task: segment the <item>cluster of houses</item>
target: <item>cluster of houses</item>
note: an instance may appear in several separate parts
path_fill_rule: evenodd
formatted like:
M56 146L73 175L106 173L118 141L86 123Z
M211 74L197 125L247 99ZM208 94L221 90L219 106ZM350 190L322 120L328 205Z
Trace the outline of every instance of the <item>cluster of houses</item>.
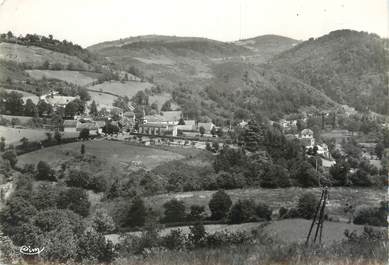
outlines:
M150 115L145 115L137 122L133 111L124 112L118 108L114 108L109 111L112 116L113 112L118 117L118 121L110 121L111 124L118 125L123 128L123 130L143 135L154 136L171 136L175 137L179 136L190 137L197 137L200 133L200 128L202 128L203 136L213 136L212 132L216 126L211 122L201 123L194 120L186 120L182 118L183 116L181 111L163 111L158 114ZM65 120L63 124L64 132L71 133L78 133L84 129L88 129L91 134L101 134L102 130L106 123L105 120L99 121L94 120L90 117L85 115L80 115L71 120Z
M323 143L319 143L315 141L314 132L310 129L303 129L300 133L295 135L291 134L287 134L286 137L290 139L297 139L300 141L307 151L312 150L316 147L317 149L316 153L322 157L322 158L330 160L332 158L331 157L327 144Z

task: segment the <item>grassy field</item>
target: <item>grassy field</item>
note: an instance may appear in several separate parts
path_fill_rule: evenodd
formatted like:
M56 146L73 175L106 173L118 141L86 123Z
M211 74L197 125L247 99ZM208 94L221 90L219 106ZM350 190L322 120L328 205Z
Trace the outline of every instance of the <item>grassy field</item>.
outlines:
M128 81L123 83L118 81L108 81L110 82L106 82L89 87L89 89L103 92L107 92L115 94L122 96L126 96L130 98L130 99L139 91L144 91L144 90L152 87L152 84L145 82Z
M112 104L117 97L114 95L122 96L126 96L130 99L139 91L143 91L146 89L150 89L153 85L146 82L128 81L124 83L116 81L109 81L89 87L90 91L89 92L93 100L95 100L99 108L112 106ZM171 99L171 95L168 93L162 93L149 96L149 100L150 104L157 103L159 108L167 101ZM103 92L111 93L113 94L107 94ZM95 92L99 90L101 92Z
M88 101L88 105L94 100L96 103L99 110L102 108L111 108L114 101L117 97L112 95L99 92L88 91L91 97L91 99L89 103Z
M329 193L329 200L327 205L328 215L337 217L341 220L345 220L346 217L343 210L346 202L351 203L355 206L367 205L370 206L378 206L379 202L387 198L387 194L385 189L351 188L330 188ZM295 187L284 189L256 189L232 190L226 191L234 202L240 199L252 199L257 202L262 202L268 204L276 213L280 207L292 207L296 206L299 196L305 192L313 192L319 199L321 190L317 188L310 188L306 189ZM215 191L200 191L196 192L188 192L169 194L158 195L146 198L147 204L155 210L161 212L163 208L162 205L173 198L181 200L189 207L194 204L208 206L208 203L212 195Z
M94 141L83 142L85 145L86 153L96 156L98 159L105 160L111 167L120 168L127 167L131 161L140 161L141 165L147 169L151 169L164 162L183 158L183 156L172 152L155 149L147 147L127 145L120 142L101 140L92 140ZM81 142L78 142L50 147L33 152L22 155L17 158L20 164L30 163L35 164L42 160L54 165L58 162L69 158L74 152L78 152L81 146Z
M81 86L87 85L88 84L94 81L96 81L99 74L96 73L94 76L90 73L86 74L84 72L78 71L58 70L60 71L48 70L26 70L26 71L32 78L37 79L41 79L44 77L48 79L57 79L61 80Z
M85 69L89 66L80 59L76 57L61 53L56 52L46 49L34 46L25 46L17 44L8 43L2 42L4 43L0 43L0 59L8 61L12 61L18 63L27 63L32 65L38 67L42 66L45 61L48 61L50 64L59 63L63 65L67 65L71 63L75 65L82 65Z
M20 129L2 126L0 126L0 136L4 137L6 140L6 144L20 144L20 140L24 137L28 138L30 142L31 141L36 141L43 140L47 138L46 135L47 130L35 129Z

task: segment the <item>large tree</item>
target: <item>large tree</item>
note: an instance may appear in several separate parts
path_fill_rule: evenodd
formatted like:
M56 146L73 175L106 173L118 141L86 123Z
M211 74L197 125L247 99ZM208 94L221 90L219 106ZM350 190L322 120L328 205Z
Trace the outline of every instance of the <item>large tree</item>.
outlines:
M222 190L220 190L213 194L211 199L209 203L209 208L211 212L211 218L215 220L219 220L226 217L232 204L232 202L229 196Z
M264 129L259 125L258 125L256 121L252 120L250 120L245 128L244 132L243 133L243 140L244 148L249 151L252 152L258 151L263 145L264 141Z
M146 209L144 202L141 197L136 196L133 200L129 209L128 210L125 222L123 223L132 227L140 227L144 226L146 219L147 212Z
M76 115L77 114L83 113L85 109L85 103L82 101L78 99L75 99L67 104L65 108L65 115L68 117L72 117Z
M26 102L24 109L24 114L27 116L36 116L38 112L36 105L35 105L31 99L27 99Z
M91 102L89 109L90 107L90 111L89 114L93 116L97 116L98 114L97 105L94 99L92 102L92 104Z

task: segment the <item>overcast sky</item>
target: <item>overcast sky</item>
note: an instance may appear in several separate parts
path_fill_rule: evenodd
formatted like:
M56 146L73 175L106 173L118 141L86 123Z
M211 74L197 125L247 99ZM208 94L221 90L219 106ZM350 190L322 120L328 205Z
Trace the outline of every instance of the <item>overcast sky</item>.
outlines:
M30 33L35 33L43 35L53 34L55 38L72 41L85 47L99 42L134 36L150 34L205 37L225 41L230 41L267 34L276 34L302 40L323 35L333 30L346 28L377 33L384 37L388 37L388 0L140 0L136 1L130 0L0 0L0 32L6 32L10 29L15 35Z

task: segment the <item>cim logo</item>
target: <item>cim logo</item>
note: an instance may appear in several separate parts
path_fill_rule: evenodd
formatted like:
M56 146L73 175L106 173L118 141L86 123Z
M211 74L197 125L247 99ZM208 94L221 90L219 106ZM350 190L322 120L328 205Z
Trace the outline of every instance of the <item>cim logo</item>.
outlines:
M40 249L41 248L32 248L29 246L22 246L20 249L20 253L24 254L25 255L39 255L42 251L43 253L44 247Z

